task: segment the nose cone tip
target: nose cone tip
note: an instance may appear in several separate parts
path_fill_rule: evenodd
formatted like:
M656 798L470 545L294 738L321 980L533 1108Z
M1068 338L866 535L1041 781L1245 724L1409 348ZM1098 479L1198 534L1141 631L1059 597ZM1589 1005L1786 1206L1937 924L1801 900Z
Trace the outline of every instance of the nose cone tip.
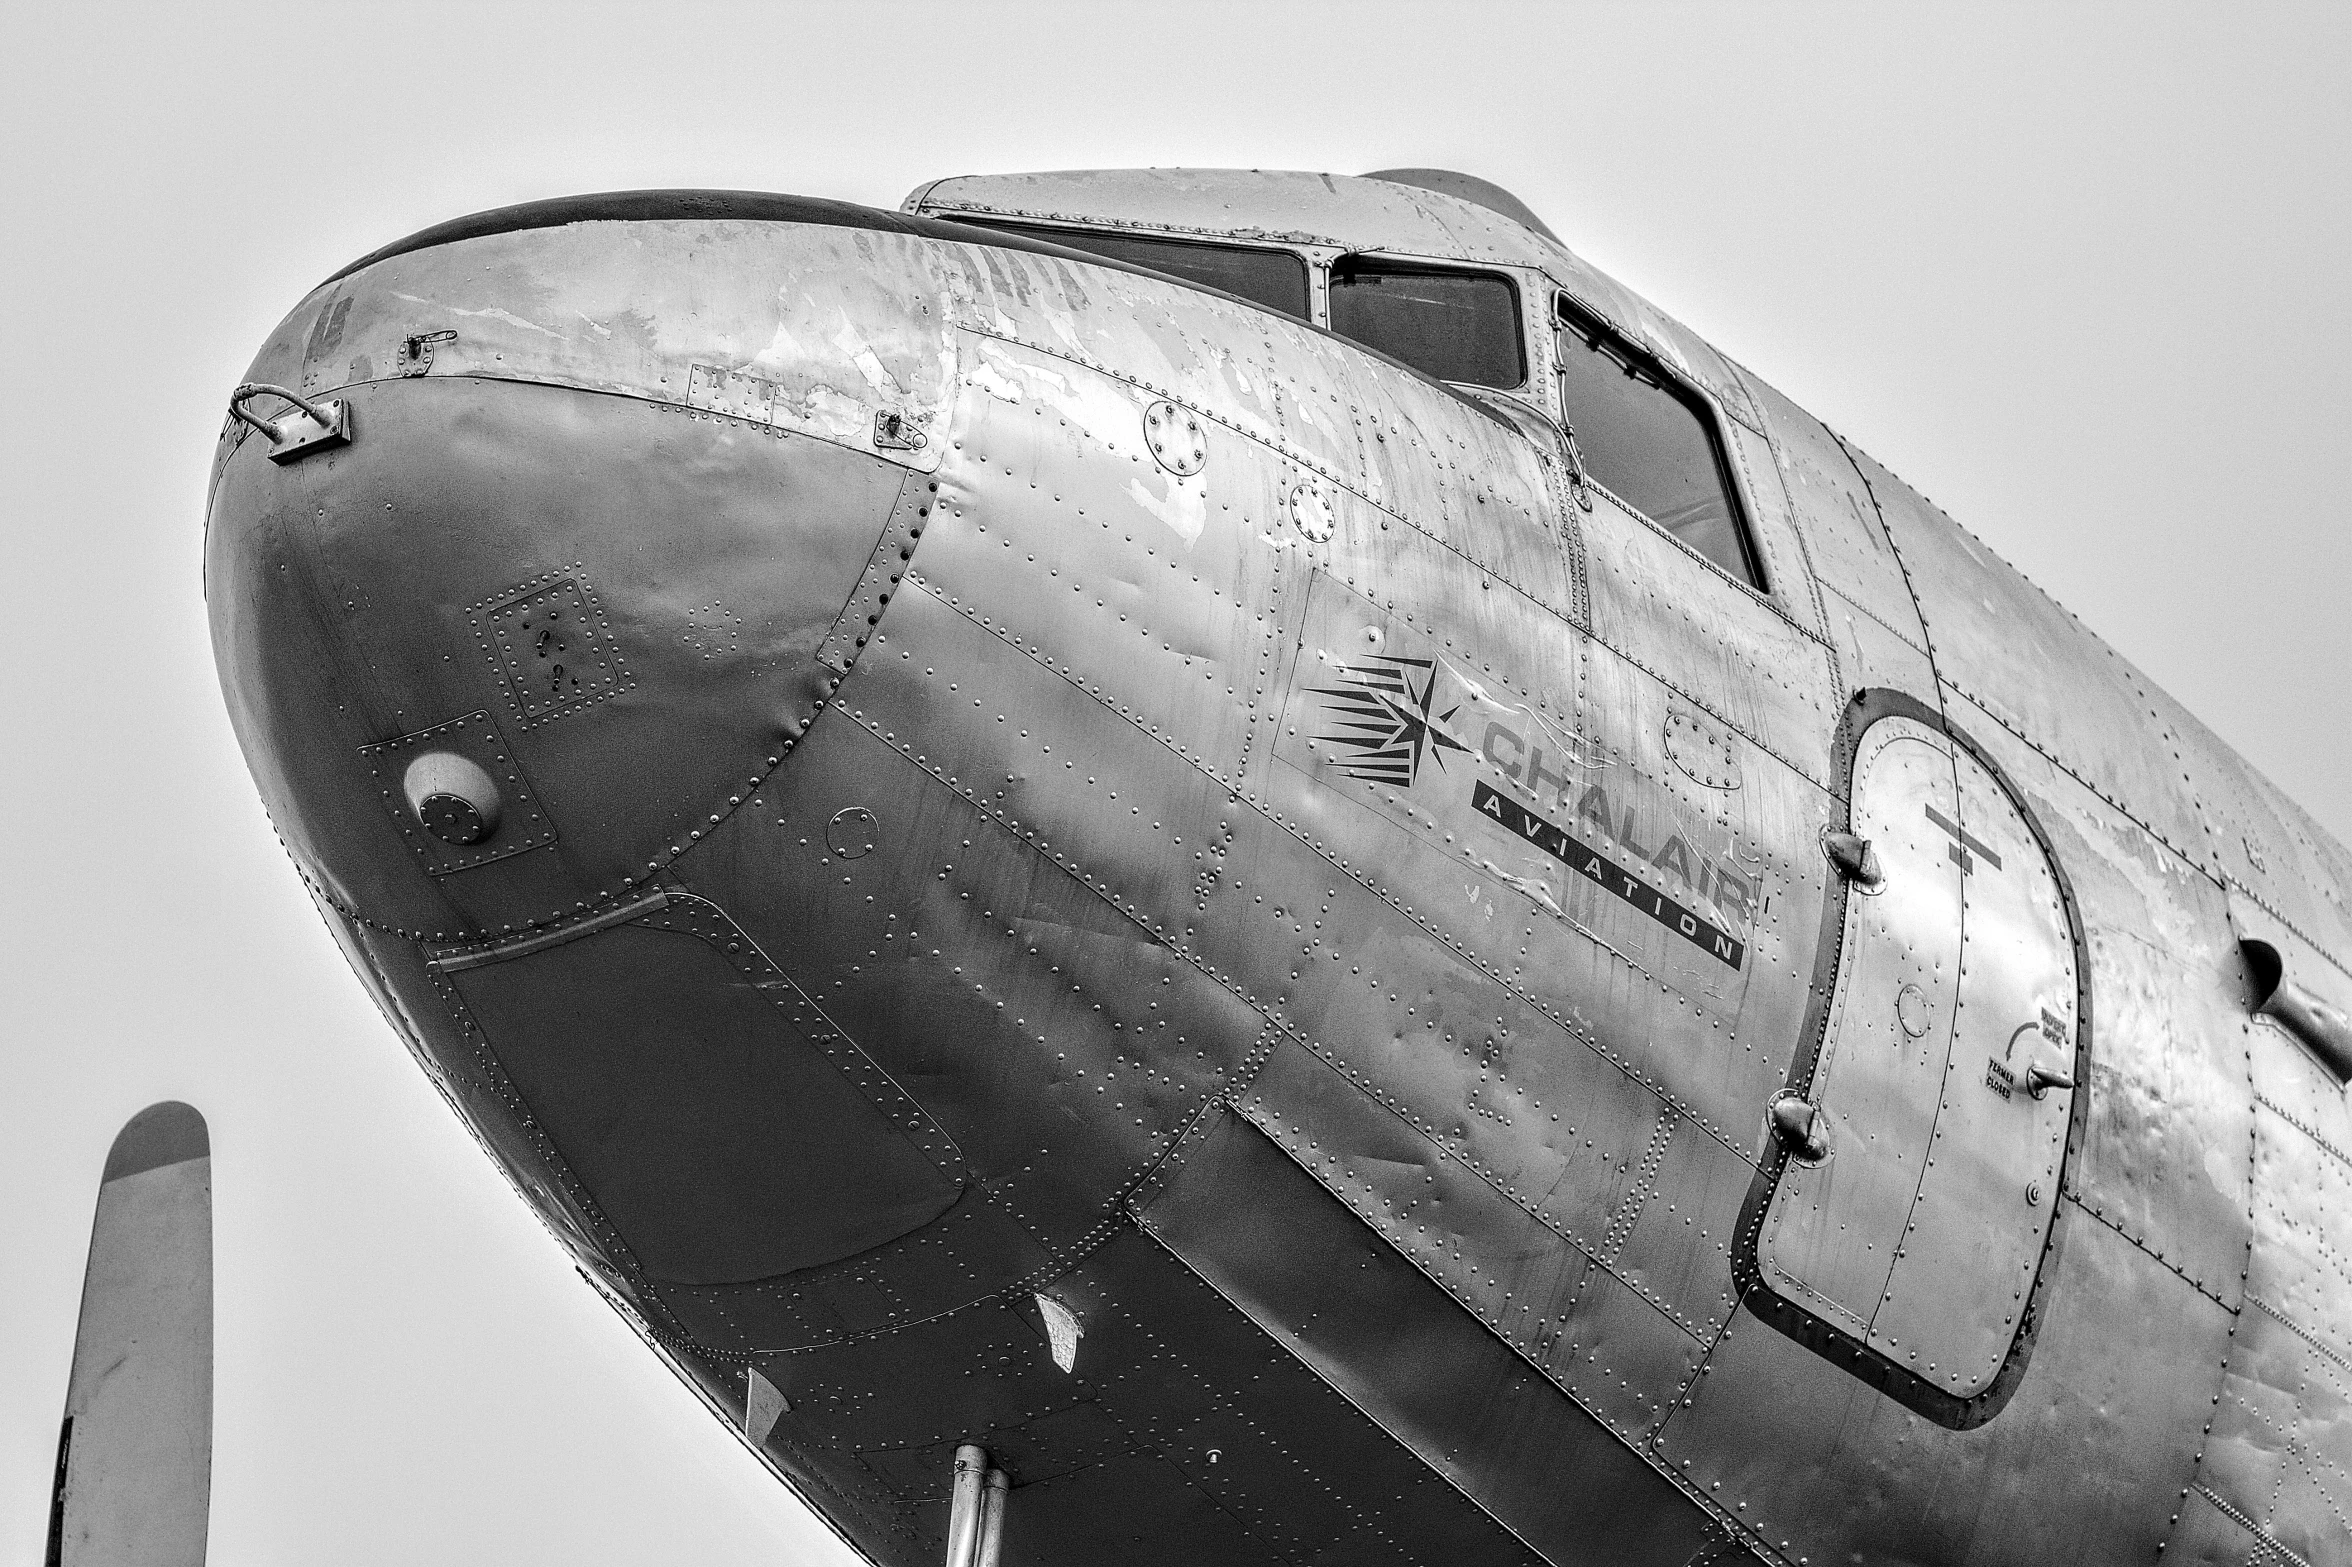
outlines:
M543 924L631 893L699 837L778 763L828 692L820 656L903 491L939 462L955 349L909 219L829 203L721 192L638 192L488 213L409 238L339 274L287 318L247 378L336 400L352 438L291 459L244 424L226 433L207 539L207 583L224 691L266 803L297 861L334 905L403 933L450 940Z
M249 377L331 397L349 412L351 439L280 462L250 426L227 434L207 524L207 594L224 692L273 821L388 1011L440 1064L459 1106L598 1275L705 1342L735 1344L745 1332L719 1294L857 1255L939 1218L968 1191L960 1156L914 1104L850 1078L839 1032L763 953L791 954L795 926L740 907L717 868L792 903L808 861L778 824L817 793L812 722L866 646L921 533L947 436L956 337L892 232L669 216L480 225L399 245L335 280L292 316ZM885 854L874 816L827 803L810 832L843 861Z
M785 719L813 713L828 675L815 658L865 570L908 479L902 468L833 444L681 418L656 404L520 382L421 378L346 388L364 433L345 450L286 467L241 454L223 473L208 538L208 589L224 686L255 777L296 859L339 907L398 930L443 939L541 924L627 892L734 808L786 750Z

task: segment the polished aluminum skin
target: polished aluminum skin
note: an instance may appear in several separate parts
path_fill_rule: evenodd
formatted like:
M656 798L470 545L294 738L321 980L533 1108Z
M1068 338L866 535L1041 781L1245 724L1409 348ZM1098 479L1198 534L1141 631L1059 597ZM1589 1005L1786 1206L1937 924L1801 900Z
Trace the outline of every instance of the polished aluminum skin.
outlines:
M254 361L238 417L224 423L209 509L206 586L225 695L273 821L360 977L433 1080L600 1290L806 1502L877 1563L980 1550L955 1473L997 1475L1003 1562L1947 1563L2352 1562L2350 856L2148 681L1930 502L1468 178L1171 170L948 179L893 213L732 193L644 193L484 214L370 257L301 301ZM1709 421L1761 585L1680 542L1600 483L1555 392L1577 347L1555 320L1606 332ZM1524 381L1451 387L1328 330L1336 269L1366 256L1505 278L1522 314ZM1307 318L972 222L1283 250L1308 268Z

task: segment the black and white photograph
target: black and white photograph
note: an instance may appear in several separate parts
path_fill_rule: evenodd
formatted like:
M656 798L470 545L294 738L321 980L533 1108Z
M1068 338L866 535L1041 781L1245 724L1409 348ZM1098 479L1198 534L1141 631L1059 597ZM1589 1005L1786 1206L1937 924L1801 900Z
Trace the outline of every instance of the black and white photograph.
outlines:
M226 4L21 10L0 115L8 310L0 1111L0 1567L635 1567L2352 1567L2352 287L2352 10L2319 4L1408 3L1404 0Z

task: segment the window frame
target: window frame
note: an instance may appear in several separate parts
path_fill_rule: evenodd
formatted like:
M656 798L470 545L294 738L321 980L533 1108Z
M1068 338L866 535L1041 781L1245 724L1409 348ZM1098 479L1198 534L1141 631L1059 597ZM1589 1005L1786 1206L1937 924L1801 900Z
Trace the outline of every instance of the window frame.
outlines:
M1523 396L1533 393L1537 369L1537 357L1529 352L1529 314L1520 278L1506 268L1473 265L1395 252L1350 249L1332 255L1321 264L1323 324L1341 339L1400 363L1392 353L1330 326L1337 271L1350 262L1364 262L1405 274L1415 273L1483 278L1501 282L1509 293L1520 374L1517 384L1495 387L1483 382L1451 380L1420 372L1448 385Z
M1572 436L1575 427L1566 404L1565 371L1558 358L1562 351L1557 333L1573 333L1629 373L1654 385L1688 409L1697 419L1706 439L1741 550L1745 576L1723 565L1681 539L1624 496L1587 471L1586 481L1604 492L1622 508L1685 552L1746 590L1770 601L1776 597L1753 521L1753 509L1730 451L1720 412L1711 396L1612 324L1607 317L1555 283L1551 316L1554 361L1553 418Z

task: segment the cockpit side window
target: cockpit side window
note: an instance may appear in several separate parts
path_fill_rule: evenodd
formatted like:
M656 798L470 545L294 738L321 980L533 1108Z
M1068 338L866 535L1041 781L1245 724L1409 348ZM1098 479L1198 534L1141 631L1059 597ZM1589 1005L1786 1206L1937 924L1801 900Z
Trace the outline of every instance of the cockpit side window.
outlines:
M1133 234L1024 225L959 214L956 220L1080 250L1230 294L1303 321L1310 319L1308 271L1303 259L1290 251L1171 239Z
M1661 365L1562 296L1555 302L1562 415L1574 434L1592 478L1671 535L1735 577L1761 590L1765 584L1742 518L1717 427L1704 401Z
M1502 274L1350 255L1333 264L1329 281L1329 325L1333 332L1362 343L1436 379L1502 389L1520 388L1526 381L1526 365L1517 288Z

